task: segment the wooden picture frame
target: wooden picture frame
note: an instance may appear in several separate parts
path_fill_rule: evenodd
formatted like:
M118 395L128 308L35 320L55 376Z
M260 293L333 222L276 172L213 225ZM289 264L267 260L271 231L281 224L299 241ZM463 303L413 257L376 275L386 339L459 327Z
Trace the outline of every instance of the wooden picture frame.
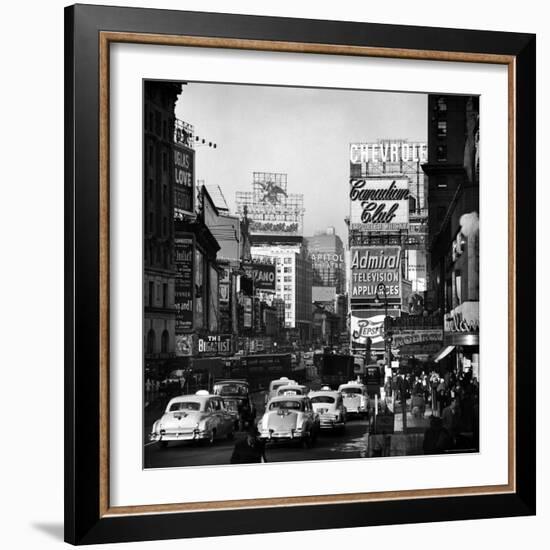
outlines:
M65 540L73 544L84 544L375 525L529 515L535 514L535 320L532 310L535 299L535 65L535 36L527 34L432 28L175 11L76 5L65 10L65 240ZM146 44L392 58L506 64L509 76L508 126L509 134L508 215L509 229L509 411L509 482L502 486L280 498L112 508L109 502L109 113L109 45L120 42Z

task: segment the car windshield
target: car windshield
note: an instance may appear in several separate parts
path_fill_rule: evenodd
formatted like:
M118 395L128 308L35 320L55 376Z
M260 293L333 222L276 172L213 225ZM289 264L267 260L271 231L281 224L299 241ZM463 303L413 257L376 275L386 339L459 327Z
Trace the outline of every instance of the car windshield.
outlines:
M316 403L320 403L331 404L335 402L334 398L330 396L316 396L311 398L311 402L314 404Z
M284 383L273 384L272 389L274 391L278 390L281 387L285 385L288 385L288 382L282 382Z
M233 411L237 411L239 407L239 400L235 399L224 399L223 401L226 408L227 409Z
M269 407L270 410L286 409L295 410L302 410L303 406L301 402L292 400L286 400L280 401L272 402Z
M353 387L345 387L347 388L342 388L342 393L347 394L361 394L363 393L361 388Z
M246 395L248 392L248 387L244 384L232 383L230 384L219 384L214 387L214 394L219 395Z
M200 402L190 401L182 401L184 402L179 402L173 403L170 407L169 411L179 411L184 410L199 411L200 409Z

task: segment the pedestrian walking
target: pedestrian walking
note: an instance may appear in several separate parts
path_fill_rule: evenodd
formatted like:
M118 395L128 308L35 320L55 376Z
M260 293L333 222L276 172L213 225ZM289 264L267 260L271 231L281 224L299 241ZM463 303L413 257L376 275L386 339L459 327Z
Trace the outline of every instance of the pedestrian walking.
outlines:
M256 426L252 423L245 438L241 439L236 442L230 462L232 464L264 463L267 462L265 454L265 443L257 437L259 434Z
M454 397L449 405L443 410L441 419L444 427L449 433L455 442L459 430L460 424L460 413L457 401Z
M424 433L423 448L424 454L440 454L453 448L453 443L452 437L444 426L441 418L432 415L430 418L430 425Z

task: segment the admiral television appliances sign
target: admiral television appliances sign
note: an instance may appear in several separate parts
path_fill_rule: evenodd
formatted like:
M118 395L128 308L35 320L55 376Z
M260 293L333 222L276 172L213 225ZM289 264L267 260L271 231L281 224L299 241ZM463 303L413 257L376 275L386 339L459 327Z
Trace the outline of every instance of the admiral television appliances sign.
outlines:
M368 305L375 305L377 297L377 288L382 283L385 287L388 305L401 304L401 247L395 246L353 246L350 251L351 287L351 300L352 304L362 303ZM378 296L379 302L383 304L384 298L383 290L379 289Z

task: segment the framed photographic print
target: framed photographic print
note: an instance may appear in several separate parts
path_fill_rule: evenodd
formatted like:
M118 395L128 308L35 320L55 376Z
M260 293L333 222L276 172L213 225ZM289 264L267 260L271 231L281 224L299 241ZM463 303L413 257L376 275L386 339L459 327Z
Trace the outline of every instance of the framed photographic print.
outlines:
M66 540L74 544L145 540L526 515L535 514L535 268L535 36L525 34L80 5L66 8L66 451Z

